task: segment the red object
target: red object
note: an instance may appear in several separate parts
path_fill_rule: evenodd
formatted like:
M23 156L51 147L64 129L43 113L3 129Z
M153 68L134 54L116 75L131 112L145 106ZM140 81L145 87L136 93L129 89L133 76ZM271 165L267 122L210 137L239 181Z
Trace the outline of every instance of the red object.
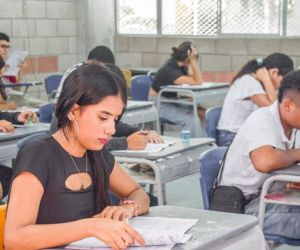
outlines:
M17 83L17 79L16 76L3 76L7 79L12 83Z

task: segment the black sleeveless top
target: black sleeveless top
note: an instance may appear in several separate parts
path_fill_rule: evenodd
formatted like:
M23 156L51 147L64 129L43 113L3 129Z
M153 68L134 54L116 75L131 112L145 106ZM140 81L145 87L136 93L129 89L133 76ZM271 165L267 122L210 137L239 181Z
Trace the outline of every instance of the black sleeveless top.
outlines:
M69 155L52 136L47 136L31 141L22 147L17 156L13 168L13 179L20 173L24 171L32 173L41 183L44 189L44 193L40 203L36 224L48 224L69 222L90 217L95 215L94 207L93 184L89 187L82 191L72 191L65 186L65 182L69 175L78 173ZM102 156L98 158L103 159L100 165L108 170L109 175L112 172L115 161L113 156L109 151L102 149L102 150L93 152ZM73 158L81 173L86 171L86 161L85 157L80 158L74 157ZM88 169L87 173L92 177L91 168L88 163Z

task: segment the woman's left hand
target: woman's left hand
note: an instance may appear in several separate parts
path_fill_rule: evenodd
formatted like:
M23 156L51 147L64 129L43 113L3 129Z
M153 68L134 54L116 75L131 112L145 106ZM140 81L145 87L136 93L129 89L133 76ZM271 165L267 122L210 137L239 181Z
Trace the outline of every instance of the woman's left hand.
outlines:
M116 206L107 206L101 213L94 216L92 217L99 218L105 218L122 221L126 221L126 219L128 219L134 216L134 212L135 208L133 204L122 204L124 205Z
M34 123L38 122L38 120L37 116L35 112L27 111L20 113L17 119L18 119L19 122L25 123L30 120Z
M164 142L161 136L155 131L148 131L148 142L151 143L164 143Z

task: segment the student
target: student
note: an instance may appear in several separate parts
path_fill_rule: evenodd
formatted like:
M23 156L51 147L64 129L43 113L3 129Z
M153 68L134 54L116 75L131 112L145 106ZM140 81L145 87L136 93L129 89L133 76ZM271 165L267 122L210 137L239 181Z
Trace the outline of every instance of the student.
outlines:
M149 91L149 99L156 101L156 97L162 86L171 85L179 85L183 84L198 85L203 83L202 75L197 61L198 59L198 52L191 42L188 41L181 44L177 47L172 48L173 52L170 57L161 67L156 74L152 86ZM170 122L176 124L181 125L182 129L186 130L190 130L193 137L195 136L194 114L191 106L179 104L161 103L160 108L160 117L165 119ZM199 115L203 121L204 119L204 113L203 109L199 109ZM170 93L163 95L166 97L174 97L174 94ZM201 126L200 119L197 119L200 128Z
M8 96L6 92L5 86L2 75L3 75L5 63L2 57L0 55L0 110L12 110L16 109L16 104L12 101L8 100Z
M29 112L13 112L15 113L9 112L1 112L0 110L0 132L5 133L13 132L14 128L13 124L19 124L17 125L24 124L27 120L32 119L35 123L37 120L37 118L35 113ZM8 194L9 187L12 175L12 169L9 167L0 164L0 200Z
M11 249L34 249L42 249L66 244L87 237L96 237L114 249L124 249L136 240L143 245L144 241L138 232L125 222L126 218L146 213L149 208L149 199L146 193L126 174L108 151L103 148L115 131L115 123L121 115L126 103L126 96L125 87L122 81L108 70L99 65L85 65L75 70L67 77L57 104L56 113L59 129L55 134L27 143L20 151L15 161L13 178L8 205L5 229L5 248ZM109 206L108 189L125 198L119 206Z
M245 65L244 65L231 82L231 86L226 96L223 106L221 115L218 126L218 144L221 146L228 146L241 126L249 115L257 108L271 105L276 99L277 90L284 75L286 75L289 71L293 70L293 62L287 55L279 53L275 53L268 56L264 59L255 59L251 60Z
M272 171L285 168L300 160L300 119L300 70L289 73L283 78L278 95L278 101L276 101L270 106L258 109L252 113L241 127L229 148L226 159L221 181L221 185L231 185L236 186L241 189L247 201L250 202L246 207L246 213L253 215L258 216L259 196L260 190L264 182ZM300 239L300 206L294 206L275 204L268 204L266 210L264 229L264 233L279 235L294 239ZM273 186L273 190L283 190L285 183L280 182Z
M148 142L155 143L162 143L163 141L159 134L155 131L140 131L140 129L124 123L120 120L116 125L116 133L114 136L105 147L109 150L124 150L128 149L137 150L144 149ZM87 63L104 63L106 67L107 67L124 81L124 85L126 86L124 77L120 69L115 64L115 60L114 56L112 52L108 47L104 46L97 46L90 51L87 58ZM64 84L64 81L69 74L74 70L85 63L80 63L73 66L67 70L62 79L59 86L55 99L57 100L60 95L60 92ZM51 132L56 131L56 118L54 115L51 124Z
M0 55L4 60L5 62L8 58L8 54L10 47L11 49L10 43L10 39L8 35L4 33L0 32ZM21 81L23 77L24 71L26 67L26 63L24 62L22 62L18 65L20 69L17 77L13 76L4 76L12 83L21 82ZM6 67L9 67L9 65L6 65Z

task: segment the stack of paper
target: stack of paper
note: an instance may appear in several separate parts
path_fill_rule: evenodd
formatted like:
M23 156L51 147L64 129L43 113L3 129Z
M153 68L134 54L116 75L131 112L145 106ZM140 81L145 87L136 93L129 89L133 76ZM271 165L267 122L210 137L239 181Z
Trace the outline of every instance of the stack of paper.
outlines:
M17 50L12 52L11 52L6 62L6 63L8 66L7 70L5 71L4 75L11 76L17 76L19 72L20 68L19 67L20 63L22 63L25 59L28 54L28 51L23 51Z
M195 225L198 219L184 219L176 218L154 217L135 217L130 220L130 225L136 229L143 237L145 241L145 246L151 246L146 248L149 250L154 249L167 250L171 249L176 243L184 243L192 236L183 234L194 225ZM97 249L108 247L105 243L93 237L89 237L82 240L71 243L67 248ZM136 250L143 249L138 244L133 247L127 248Z

